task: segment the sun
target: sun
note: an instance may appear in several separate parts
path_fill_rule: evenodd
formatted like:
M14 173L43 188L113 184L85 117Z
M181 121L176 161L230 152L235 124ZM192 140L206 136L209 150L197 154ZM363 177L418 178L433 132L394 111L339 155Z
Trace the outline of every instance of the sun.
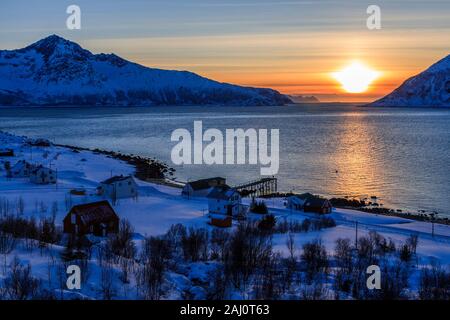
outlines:
M371 83L381 74L381 73L371 69L358 61L351 62L351 64L340 71L332 73L332 75L336 80L340 82L344 90L350 93L361 93L366 91Z

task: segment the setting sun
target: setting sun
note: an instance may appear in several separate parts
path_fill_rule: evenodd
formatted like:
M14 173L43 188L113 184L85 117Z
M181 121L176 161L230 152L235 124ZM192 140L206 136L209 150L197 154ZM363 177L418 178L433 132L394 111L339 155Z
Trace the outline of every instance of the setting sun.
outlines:
M355 61L350 65L340 71L332 73L332 75L336 80L340 82L343 88L346 92L353 93L361 93L366 91L371 83L378 77L380 73L371 69L363 64L359 62Z

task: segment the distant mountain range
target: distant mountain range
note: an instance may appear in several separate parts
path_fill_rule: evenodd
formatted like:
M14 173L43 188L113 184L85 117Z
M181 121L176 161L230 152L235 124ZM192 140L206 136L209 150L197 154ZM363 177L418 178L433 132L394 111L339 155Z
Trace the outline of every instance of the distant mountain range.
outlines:
M51 35L24 48L15 50L0 50L0 105L24 105L47 106L66 105L125 106L184 105L227 105L256 106L281 105L293 103L288 97L272 89L245 87L214 81L186 71L173 71L150 68L125 60L113 54L94 54L75 43L55 35Z
M318 103L320 102L318 98L314 96L293 95L292 95L287 96L294 102L297 103Z
M386 96L372 103L368 104L368 106L382 107L450 107L450 54L448 56L434 64L426 70L421 73L406 80L402 85Z

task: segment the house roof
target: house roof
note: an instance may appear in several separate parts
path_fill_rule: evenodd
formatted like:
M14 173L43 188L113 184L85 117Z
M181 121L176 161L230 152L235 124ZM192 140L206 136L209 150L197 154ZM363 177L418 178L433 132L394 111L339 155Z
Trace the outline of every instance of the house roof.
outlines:
M313 198L318 198L318 197L308 192L300 194L297 195L294 195L295 197L305 200Z
M31 167L31 164L24 160L19 160L14 166L13 168L22 168L24 166Z
M329 200L322 198L314 197L312 198L308 198L305 202L305 206L308 207L318 207L322 208L325 203L329 202Z
M116 182L127 180L127 179L132 178L130 175L126 176L121 175L119 176L114 176L105 180L100 183L105 184L112 184Z
M212 178L203 179L199 180L186 183L188 184L186 185L190 185L193 190L199 190L208 189L212 187L211 183L219 181L221 181L225 182L226 179L221 177L214 177Z
M14 153L14 150L9 148L0 148L0 153Z
M119 219L117 215L114 210L109 203L110 202L103 200L105 201L101 201L84 204L78 205L73 206L70 211L66 217L70 219L70 214L75 214L80 217L81 222L84 224L99 223L111 220L112 219Z
M51 172L53 171L52 169L45 167L42 165L37 165L39 166L35 166L31 171L32 174L36 174L39 170L43 169L48 170Z
M227 186L219 186L215 187L208 193L207 198L226 200L227 200L237 192L236 190Z
M288 199L293 203L300 205L303 205L304 204L306 200L301 198L297 196L290 196Z

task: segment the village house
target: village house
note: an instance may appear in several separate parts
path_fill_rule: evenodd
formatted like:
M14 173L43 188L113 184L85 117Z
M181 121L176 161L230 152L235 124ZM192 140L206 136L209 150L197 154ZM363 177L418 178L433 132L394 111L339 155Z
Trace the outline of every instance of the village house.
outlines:
M14 150L7 148L0 148L0 157L13 157L14 155Z
M294 210L298 211L303 210L305 199L303 199L297 196L289 196L287 199L286 209Z
M304 212L312 212L320 214L328 214L332 212L332 205L330 201L326 199L322 198L315 197L313 198L309 198L305 201L304 206Z
M227 186L218 186L213 188L207 196L208 200L208 208L210 214L217 214L229 216L234 217L238 216L244 213L244 208L241 202L242 199L240 194L234 189Z
M47 147L51 146L51 142L49 140L40 138L34 139L28 138L25 142L27 145L41 147Z
M121 175L119 176L114 176L101 182L99 187L97 189L97 193L104 196L112 199L131 198L136 198L138 195L138 187L135 181L132 176L125 176Z
M8 171L8 176L16 178L30 177L31 171L36 167L24 160L20 160Z
M203 179L186 183L182 190L182 195L188 197L188 198L193 197L206 197L212 189L213 187L220 186L226 186L226 179L221 177L215 177L213 178Z
M32 183L39 184L53 184L57 182L57 172L49 168L40 165L35 167L30 171L30 180Z
M64 233L80 236L91 235L104 237L110 234L117 234L119 230L119 225L120 219L108 201L101 201L78 205L73 206L69 212L63 220L63 227Z

